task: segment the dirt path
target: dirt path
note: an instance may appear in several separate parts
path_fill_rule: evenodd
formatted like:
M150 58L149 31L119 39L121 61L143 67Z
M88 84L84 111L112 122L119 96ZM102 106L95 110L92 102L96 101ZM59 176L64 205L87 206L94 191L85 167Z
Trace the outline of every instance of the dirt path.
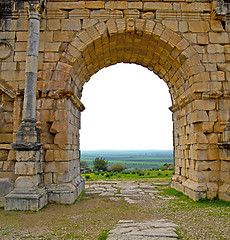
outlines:
M100 182L88 182L86 186L86 193L74 204L69 206L50 204L39 212L30 212L8 211L0 210L0 239L80 239L84 240L88 239L97 240L99 235L105 230L108 231L116 229L120 220L125 221L131 221L135 224L141 224L148 222L155 223L163 219L167 223L174 224L173 233L175 229L178 235L190 240L195 239L229 239L230 233L230 205L226 203L209 204L205 203L195 203L190 200L173 198L162 193L162 189L167 188L167 185L157 184L156 180L145 181L122 181Z

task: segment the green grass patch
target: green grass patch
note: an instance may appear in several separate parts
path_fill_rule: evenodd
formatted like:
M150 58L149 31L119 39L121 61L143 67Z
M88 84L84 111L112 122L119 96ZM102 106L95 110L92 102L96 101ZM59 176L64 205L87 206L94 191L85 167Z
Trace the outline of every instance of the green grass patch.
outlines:
M183 239L183 238L179 231L177 230L174 232L178 235L178 239Z
M80 237L73 233L68 233L66 234L64 239L75 239Z
M86 181L97 180L107 180L112 179L131 180L139 179L152 178L165 178L170 179L173 173L173 170L166 170L162 171L158 170L147 170L143 171L133 171L129 172L125 171L119 173L115 172L99 172L82 174Z
M165 188L164 187L163 191L166 195L173 196L175 196L181 199L183 198L184 199L188 199L188 197L181 192L180 192L173 188L169 187Z
M108 237L109 230L105 230L103 231L102 231L98 237L98 240L106 240Z
M177 190L170 187L169 187L161 189L163 190L163 195L174 196L178 197L179 200L173 201L175 207L177 208L186 207L187 210L200 209L204 209L208 208L219 209L220 215L230 216L230 211L227 211L225 210L228 209L230 210L230 202L228 202L221 200L216 199L212 200L208 199L202 199L198 201L194 201L187 196L185 195L181 192L177 191ZM216 211L214 214L216 215Z

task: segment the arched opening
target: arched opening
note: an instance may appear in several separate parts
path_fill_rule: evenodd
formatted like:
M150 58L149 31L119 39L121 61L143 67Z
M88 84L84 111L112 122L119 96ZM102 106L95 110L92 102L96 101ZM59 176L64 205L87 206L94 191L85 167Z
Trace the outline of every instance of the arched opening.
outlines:
M77 162L79 158L79 143L80 137L79 132L80 116L80 112L82 108L78 106L82 96L82 91L86 82L88 82L95 73L104 68L119 63L135 63L147 68L164 80L168 87L172 101L172 105L174 132L173 140L174 142L174 160L175 168L174 175L172 179L173 186L195 199L199 199L205 197L207 192L207 185L201 183L201 178L207 183L211 178L210 171L207 172L197 166L206 161L210 154L208 149L203 149L203 144L208 144L208 140L204 133L197 128L201 122L209 122L209 117L207 111L198 107L200 100L200 91L208 87L205 81L209 79L196 49L192 46L188 40L159 23L149 20L119 19L111 19L104 22L100 22L76 34L66 48L59 60L49 82L49 87L55 90L57 86L66 89L70 89L71 94L74 94L73 104L76 106L73 110L69 104L71 118L76 117L76 124L73 125L71 121L68 122L71 131L67 139L68 144L72 144L69 153L76 157ZM57 137L63 138L63 134L67 135L64 131L60 131L57 135L55 143L61 142Z
M134 64L124 64L120 63L101 70L93 76L89 82L85 84L82 94L82 101L86 108L81 117L80 146L81 150L173 150L172 121L172 114L169 108L171 105L171 100L167 85L149 70L141 66Z

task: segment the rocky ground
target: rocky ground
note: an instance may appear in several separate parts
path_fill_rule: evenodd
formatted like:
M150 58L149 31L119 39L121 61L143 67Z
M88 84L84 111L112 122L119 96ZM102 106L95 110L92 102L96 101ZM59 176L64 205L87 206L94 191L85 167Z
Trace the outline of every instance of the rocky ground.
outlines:
M50 204L39 212L30 212L8 211L0 210L0 239L81 239L83 240L88 239L97 240L102 233L108 232L108 240L151 239L187 239L191 240L196 239L230 239L230 204L223 202L194 202L182 196L173 196L168 190L168 182L161 180L147 180L143 181L113 181L87 182L85 194L74 204L69 206Z

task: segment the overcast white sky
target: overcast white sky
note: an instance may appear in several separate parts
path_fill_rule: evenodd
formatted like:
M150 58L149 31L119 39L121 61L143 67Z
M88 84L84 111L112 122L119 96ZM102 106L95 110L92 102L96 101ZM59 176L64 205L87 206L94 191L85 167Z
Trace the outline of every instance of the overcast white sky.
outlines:
M120 63L103 69L93 75L89 82L84 85L83 94L81 99L86 108L82 115L80 137L80 146L81 150L94 150L115 149L119 150L124 149L126 150L137 149L135 150L152 149L166 150L173 149L172 136L173 127L172 120L172 114L168 108L171 106L171 100L167 85L153 73L145 68L135 64L124 64Z

